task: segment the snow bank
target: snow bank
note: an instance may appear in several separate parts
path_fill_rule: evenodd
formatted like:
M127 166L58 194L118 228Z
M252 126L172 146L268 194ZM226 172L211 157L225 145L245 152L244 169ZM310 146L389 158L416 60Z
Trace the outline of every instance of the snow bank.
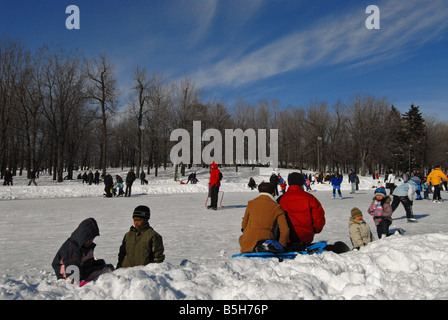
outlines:
M221 300L334 299L448 299L448 234L427 234L427 235L406 237L394 236L375 242L361 250L338 255L331 252L316 255L300 256L293 260L286 260L280 263L276 259L269 260L240 258L232 259L184 261L179 265L168 263L119 270L105 275L81 288L55 280L53 274L44 271L37 277L22 276L14 280L5 276L0 279L0 299L99 299L198 300Z

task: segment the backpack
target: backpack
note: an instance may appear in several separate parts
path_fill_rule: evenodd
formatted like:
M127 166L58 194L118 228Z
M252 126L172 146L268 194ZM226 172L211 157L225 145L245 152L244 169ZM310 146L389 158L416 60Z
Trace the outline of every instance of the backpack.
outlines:
M220 170L219 173L219 180L221 181L223 177L222 173L221 172Z

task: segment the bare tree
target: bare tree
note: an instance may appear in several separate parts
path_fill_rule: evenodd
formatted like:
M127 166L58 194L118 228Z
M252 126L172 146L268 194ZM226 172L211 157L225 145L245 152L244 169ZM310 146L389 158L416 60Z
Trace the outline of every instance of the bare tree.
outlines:
M100 109L101 125L101 156L100 167L102 170L102 174L106 174L107 160L108 125L107 127L109 117L117 110L118 92L113 66L109 61L105 53L101 53L98 59L89 60L85 58L85 70L88 80L88 98Z

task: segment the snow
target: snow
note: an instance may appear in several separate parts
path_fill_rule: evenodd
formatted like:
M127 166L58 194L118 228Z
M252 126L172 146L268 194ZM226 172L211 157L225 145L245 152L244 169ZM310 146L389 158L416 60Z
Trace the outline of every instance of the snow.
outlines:
M97 299L200 300L343 300L402 299L423 300L448 299L448 201L438 204L425 200L414 202L414 211L419 223L408 223L402 205L394 212L391 230L405 229L404 236L397 233L387 238L378 240L361 249L338 255L331 252L316 255L300 256L293 260L258 259L232 258L232 254L239 253L238 239L241 233L241 223L247 201L257 197L257 191L248 189L246 185L252 175L257 182L269 179L269 175L260 175L258 169L240 168L238 173L232 168L224 168L220 199L223 194L223 207L215 211L206 210L205 205L207 190L208 170L198 168L198 185L182 184L174 181L172 169L160 170L159 177L149 176L149 185L140 185L139 179L134 183L132 196L128 198L103 198L103 185L83 185L80 180L53 182L48 175L42 174L37 180L38 186L30 185L24 177L15 177L13 187L0 186L0 300L93 300ZM96 238L95 256L115 265L122 238L132 224L131 213L140 203L151 207L151 226L163 236L166 258L164 263L118 270L104 275L80 288L65 282L57 281L51 266L52 259L61 245L84 218L94 217L99 224L100 236ZM361 177L360 190L355 194L350 194L346 175L342 186L343 200L333 200L329 184L313 185L313 193L321 202L326 212L327 223L322 233L315 237L315 241L342 241L351 246L348 234L348 221L351 209L356 206L363 210L365 219L377 239L376 230L372 219L366 212L373 196L373 186L378 183L370 177ZM127 170L114 169L110 172L125 177ZM285 178L291 170L279 170ZM447 197L448 193L442 191L442 197Z

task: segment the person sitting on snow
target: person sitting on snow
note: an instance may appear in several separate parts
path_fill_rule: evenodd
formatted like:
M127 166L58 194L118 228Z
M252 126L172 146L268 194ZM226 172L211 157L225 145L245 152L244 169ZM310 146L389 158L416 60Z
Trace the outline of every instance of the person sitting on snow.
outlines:
M325 224L325 212L320 202L311 194L303 190L305 182L303 175L297 172L294 172L288 175L288 190L276 200L285 212L290 231L288 246L291 246L299 244L311 244L314 238L314 235L321 232Z
M114 269L112 265L108 264L107 265L103 259L96 260L94 257L94 249L97 245L93 242L95 237L99 236L99 229L96 220L92 218L89 218L82 221L76 229L71 235L63 244L57 253L53 260L52 265L58 280L63 279L67 279L73 283L77 281L81 282L94 280L102 274L112 271ZM79 271L78 275L80 279L75 279L76 275L72 273L77 269Z
M149 225L150 213L150 209L146 206L140 205L135 208L132 216L134 224L125 235L119 250L117 269L120 268L139 266L146 265L150 263L160 263L164 261L165 257L164 253L163 238Z
M242 223L242 234L239 239L239 243L241 248L241 253L253 252L258 241L263 240L276 240L276 236L275 232L277 225L279 229L279 237L278 242L284 247L286 247L289 236L289 229L284 212L279 204L274 199L275 192L274 187L271 183L261 183L258 187L259 193L258 197L248 202Z
M354 249L358 249L365 246L374 240L373 235L368 224L363 220L363 216L361 210L355 207L351 211L351 216L349 220L349 233L350 239Z

